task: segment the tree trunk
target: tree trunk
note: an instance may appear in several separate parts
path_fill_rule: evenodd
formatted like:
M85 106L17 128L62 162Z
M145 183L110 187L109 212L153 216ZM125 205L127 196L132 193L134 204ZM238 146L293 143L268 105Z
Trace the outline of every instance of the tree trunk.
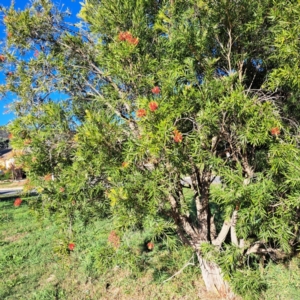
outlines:
M225 299L235 299L235 295L234 294L230 288L228 282L227 282L223 279L222 272L219 266L213 262L209 262L202 257L200 253L197 253L197 255L201 270L203 279L204 280L207 291L216 293L220 296Z

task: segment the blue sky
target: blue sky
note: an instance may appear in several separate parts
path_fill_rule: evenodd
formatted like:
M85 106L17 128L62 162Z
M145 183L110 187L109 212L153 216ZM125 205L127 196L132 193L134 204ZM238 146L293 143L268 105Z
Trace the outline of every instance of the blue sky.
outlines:
M63 7L64 10L68 8L71 11L72 15L70 19L67 21L77 22L76 14L79 12L80 8L80 2L85 2L82 0L54 0L53 2L59 7ZM5 98L7 99L0 100L0 126L2 125L6 125L8 122L14 118L14 116L12 113L8 113L8 110L6 106L13 100L9 97ZM31 2L28 0L15 0L15 8L18 9L23 9ZM0 20L0 40L2 41L4 40L6 35L2 20ZM11 0L1 0L0 6L1 5L5 7L6 7L10 6ZM0 74L0 84L4 83L4 78L3 74Z

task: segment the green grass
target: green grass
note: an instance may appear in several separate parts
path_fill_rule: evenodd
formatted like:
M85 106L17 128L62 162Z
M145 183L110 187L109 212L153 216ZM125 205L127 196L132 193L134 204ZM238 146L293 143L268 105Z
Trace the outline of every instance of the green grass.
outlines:
M300 258L295 258L289 262L285 265L280 264L275 264L273 263L268 266L266 270L266 280L268 289L264 294L264 299L285 300L300 300Z
M1 201L0 229L0 242L1 246L0 257L0 275L3 280L0 283L0 299L23 299L30 298L31 291L35 291L41 279L55 268L55 261L52 252L52 245L56 228L48 222L40 223L34 220L33 216L29 212L28 208L23 201L21 207L17 208L13 207L13 199L9 198Z

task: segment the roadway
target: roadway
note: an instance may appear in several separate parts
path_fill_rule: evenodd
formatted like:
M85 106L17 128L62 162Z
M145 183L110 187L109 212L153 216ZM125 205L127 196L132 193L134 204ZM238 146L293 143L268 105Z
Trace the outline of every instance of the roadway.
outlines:
M6 197L10 197L19 195L20 193L23 189L23 187L16 187L14 188L0 188L0 198Z

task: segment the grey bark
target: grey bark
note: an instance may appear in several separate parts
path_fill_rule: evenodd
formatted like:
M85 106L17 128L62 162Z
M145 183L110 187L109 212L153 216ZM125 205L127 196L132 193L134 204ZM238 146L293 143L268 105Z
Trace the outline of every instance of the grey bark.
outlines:
M209 262L203 258L199 252L198 251L197 255L201 270L203 279L204 280L207 291L216 293L217 294L221 297L225 299L231 300L235 299L235 295L230 288L228 282L225 281L222 275L222 272L219 266L213 262Z

